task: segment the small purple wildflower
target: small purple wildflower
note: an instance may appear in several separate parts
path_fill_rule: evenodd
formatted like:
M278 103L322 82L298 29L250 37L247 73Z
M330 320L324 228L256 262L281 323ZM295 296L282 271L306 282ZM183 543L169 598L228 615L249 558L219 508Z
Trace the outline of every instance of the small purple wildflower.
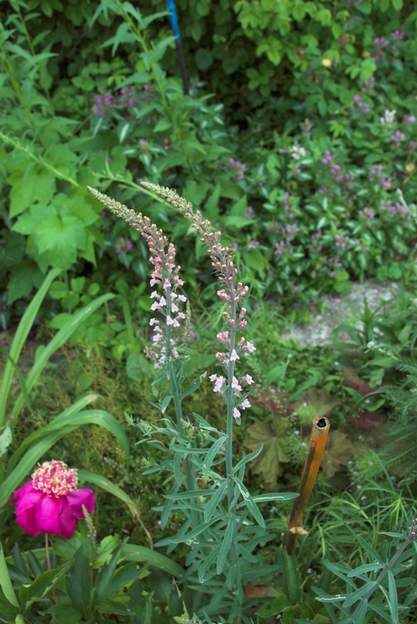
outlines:
M245 175L245 171L247 167L248 166L244 163L239 161L232 158L231 157L228 161L228 166L231 170L234 175L236 181L240 181L244 179Z
M398 130L397 129L390 137L390 142L397 146L399 146L404 139L405 139L405 135L402 131Z
M322 160L322 164L328 165L333 162L333 156L331 152L330 151L326 151Z

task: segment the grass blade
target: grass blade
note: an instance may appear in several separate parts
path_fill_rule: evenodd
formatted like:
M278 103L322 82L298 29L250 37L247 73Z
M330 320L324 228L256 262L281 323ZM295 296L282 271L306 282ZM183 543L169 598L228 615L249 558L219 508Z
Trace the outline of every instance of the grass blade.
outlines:
M0 430L6 422L6 408L14 371L27 338L42 303L52 282L59 274L61 270L55 269L50 271L36 294L28 306L18 326L9 352L9 356L6 362L0 389Z
M47 345L40 352L26 378L25 383L25 390L28 394L38 380L43 370L47 364L50 358L71 336L79 326L83 322L102 305L114 297L114 294L107 294L100 297L77 312L73 316L55 335ZM14 421L18 416L25 403L25 397L22 391L16 400L10 416L10 420Z
M28 448L36 441L45 434L45 428L41 428L32 432L30 435L26 436L20 445L12 455L8 462L9 470L15 466L17 462L26 450ZM71 417L81 411L89 404L97 399L98 395L94 393L90 393L84 397L82 397L61 413L57 418ZM48 428L57 420L47 425Z

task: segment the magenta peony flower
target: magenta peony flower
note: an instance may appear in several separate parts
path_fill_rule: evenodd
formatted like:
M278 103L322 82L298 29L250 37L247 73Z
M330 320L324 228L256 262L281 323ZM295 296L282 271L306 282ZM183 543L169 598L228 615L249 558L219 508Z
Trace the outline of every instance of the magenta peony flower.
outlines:
M76 469L70 469L64 462L54 460L42 463L32 475L32 479L14 492L12 501L16 506L16 523L28 534L34 536L44 533L60 536L66 538L71 538L75 532L78 520L84 519L83 505L89 513L94 512L95 499L94 492L89 488L77 488L78 475Z

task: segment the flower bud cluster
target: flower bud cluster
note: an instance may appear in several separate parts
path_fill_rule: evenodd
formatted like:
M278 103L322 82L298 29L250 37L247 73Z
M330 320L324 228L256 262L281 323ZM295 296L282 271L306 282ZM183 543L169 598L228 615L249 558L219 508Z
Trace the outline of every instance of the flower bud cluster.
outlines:
M177 343L174 331L181 327L181 323L185 320L184 305L188 299L179 290L184 283L180 276L180 268L176 263L176 253L175 246L169 242L160 229L147 217L128 208L124 205L88 186L90 192L107 208L116 215L124 220L132 227L137 230L146 241L150 254L150 261L153 266L150 283L152 290L151 296L152 300L151 311L158 313L149 321L153 331L152 340L152 347L149 352L157 368L163 367L170 361L178 357Z

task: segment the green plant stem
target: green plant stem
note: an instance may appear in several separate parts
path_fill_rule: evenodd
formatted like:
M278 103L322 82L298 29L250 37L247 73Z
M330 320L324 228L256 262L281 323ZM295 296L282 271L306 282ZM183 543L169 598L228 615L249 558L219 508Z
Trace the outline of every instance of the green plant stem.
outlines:
M228 514L231 515L234 509L233 455L233 431L234 417L233 413L235 405L234 395L232 386L235 369L235 362L230 358L236 346L236 340L237 312L236 303L232 302L230 309L230 318L233 322L230 332L230 348L228 356L227 377L227 387L225 395L227 412L226 431L226 442L225 461L227 484ZM236 542L234 539L231 550L232 560L236 569L236 589L238 593L239 601L239 611L237 614L237 624L241 621L242 589L241 584L241 574Z
M185 438L185 433L183 419L182 397L175 369L173 362L171 340L172 334L171 327L165 324L165 343L166 353L168 360L168 372L176 417L177 429L180 436ZM187 488L190 490L196 489L196 481L193 473L193 469L189 457L186 456L184 468ZM166 292L167 310L167 315L172 316L172 305L171 290L169 287ZM196 512L192 510L191 515L191 520L193 528L197 528L198 520Z
M45 557L47 569L47 571L50 571L51 569L51 562L50 557L49 544L48 535L49 534L45 533Z
M7 135L0 131L0 140L16 149L21 151L25 153L35 162L52 173L57 177L67 182L76 188L81 189L88 193L76 180L68 176L57 169L41 156L38 156L31 151L30 148L22 144L17 140Z

